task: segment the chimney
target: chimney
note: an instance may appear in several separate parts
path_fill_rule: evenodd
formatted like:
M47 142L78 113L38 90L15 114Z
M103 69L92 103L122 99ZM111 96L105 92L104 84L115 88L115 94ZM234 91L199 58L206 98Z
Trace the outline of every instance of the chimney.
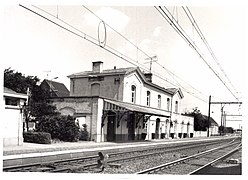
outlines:
M96 62L92 62L93 67L92 65L92 71L97 73L101 73L102 72L103 62L101 61L94 61Z
M152 82L152 73L144 73L145 77L148 82Z

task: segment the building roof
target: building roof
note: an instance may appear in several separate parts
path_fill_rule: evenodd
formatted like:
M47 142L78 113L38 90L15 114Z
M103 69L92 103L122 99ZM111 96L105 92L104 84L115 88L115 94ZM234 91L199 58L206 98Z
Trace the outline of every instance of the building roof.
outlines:
M124 109L129 111L138 112L149 115L153 115L165 117L169 117L170 116L170 112L163 110L150 107L134 104L126 102L125 102L114 100L106 99L105 97L104 101L117 106L117 107L110 106L111 108L112 109L108 109L105 107L106 110L110 110L114 111L120 108Z
M53 81L45 79L44 80L43 82L47 82L45 83L50 87L54 94L58 97L68 97L70 93L69 91L63 83Z
M18 93L13 90L6 87L4 87L4 93Z
M178 92L182 99L184 97L182 92L180 88L167 88L167 90L171 92L172 94L173 92L173 95L177 93Z
M211 126L218 126L218 124L211 116L210 119ZM207 121L208 120L208 116L204 115L202 115L202 118Z
M165 92L171 95L173 95L177 92L179 92L181 97L183 98L183 95L181 90L176 88L165 88L153 83L148 81L142 72L139 67L130 67L126 68L110 69L104 70L101 72L86 71L72 74L66 77L71 78L76 78L94 76L100 76L117 75L127 75L135 71L139 74L143 82L155 88Z
M4 96L14 97L22 99L27 99L28 95L26 94L21 93L17 93L17 92L9 88L5 87L4 88Z
M138 68L134 67L129 67L127 68L110 69L104 70L101 72L85 71L77 73L72 74L66 77L71 78L87 77L91 75L99 75L103 76L107 75L120 74L127 74L136 70Z

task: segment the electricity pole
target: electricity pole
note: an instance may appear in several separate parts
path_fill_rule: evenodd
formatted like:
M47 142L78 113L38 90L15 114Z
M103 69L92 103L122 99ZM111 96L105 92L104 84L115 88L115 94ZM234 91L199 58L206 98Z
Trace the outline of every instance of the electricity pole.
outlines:
M210 110L211 104L220 104L221 106L221 126L223 126L223 129L226 123L225 116L225 111L223 114L224 105L227 104L231 105L232 104L240 104L241 106L242 102L211 102L211 96L209 96L209 106L208 119L208 123L210 119ZM208 131L208 136L209 134L209 129Z
M211 94L209 97L209 103L208 116L208 126L207 133L207 137L210 137L210 131L209 133L210 123L210 113L211 109L210 111L211 105Z

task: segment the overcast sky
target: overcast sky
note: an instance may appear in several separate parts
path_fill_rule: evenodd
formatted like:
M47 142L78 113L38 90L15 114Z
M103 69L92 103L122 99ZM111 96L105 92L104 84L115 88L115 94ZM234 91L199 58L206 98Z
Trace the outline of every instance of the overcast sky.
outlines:
M149 64L145 64L147 56L143 52L151 56L157 55L157 62L180 78L172 77L156 63L152 63L152 71L173 84L180 83L186 90L207 101L204 102L184 91L183 111L190 111L197 106L206 116L208 112L208 96L212 95L212 101L237 101L203 61L175 31L170 25L153 6L86 6L113 28L139 47L144 52L140 51L106 25L106 44L126 56L149 69ZM38 76L42 80L46 78L50 79L57 77L56 81L64 83L69 88L69 82L68 75L92 69L92 61L103 61L104 69L128 67L133 65L95 45L63 29L19 6L4 6L4 69L9 67L26 75ZM229 87L242 102L242 92L244 81L244 62L245 48L244 44L245 30L245 8L238 6L206 6L196 7L188 6L191 12L223 69L235 88L228 83ZM27 6L27 7L71 29L72 28L38 8L40 8L57 17L97 40L99 31L100 40L104 39L104 29L101 23L98 31L100 21L83 6L38 6ZM208 63L215 68L216 72L222 73L208 52L183 10L181 6L166 6L191 38L202 50ZM220 105L212 105L213 118L220 124ZM154 75L153 82L165 87L173 87L173 85ZM239 114L237 105L226 105L225 110L230 114ZM240 123L227 122L227 126L233 126L239 129ZM227 82L222 74L223 80ZM47 78L47 71L50 71Z

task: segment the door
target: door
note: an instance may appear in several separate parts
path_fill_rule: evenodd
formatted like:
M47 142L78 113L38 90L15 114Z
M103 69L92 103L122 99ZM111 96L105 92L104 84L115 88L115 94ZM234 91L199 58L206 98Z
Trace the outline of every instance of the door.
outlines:
M116 115L114 114L108 114L107 130L107 141L115 141L115 135L116 119Z
M134 140L135 138L135 114L131 114L129 115L128 124L128 140Z
M158 119L160 118L156 119L156 123L155 134L155 139L159 139L159 135L160 131L159 132L160 128L160 119Z

